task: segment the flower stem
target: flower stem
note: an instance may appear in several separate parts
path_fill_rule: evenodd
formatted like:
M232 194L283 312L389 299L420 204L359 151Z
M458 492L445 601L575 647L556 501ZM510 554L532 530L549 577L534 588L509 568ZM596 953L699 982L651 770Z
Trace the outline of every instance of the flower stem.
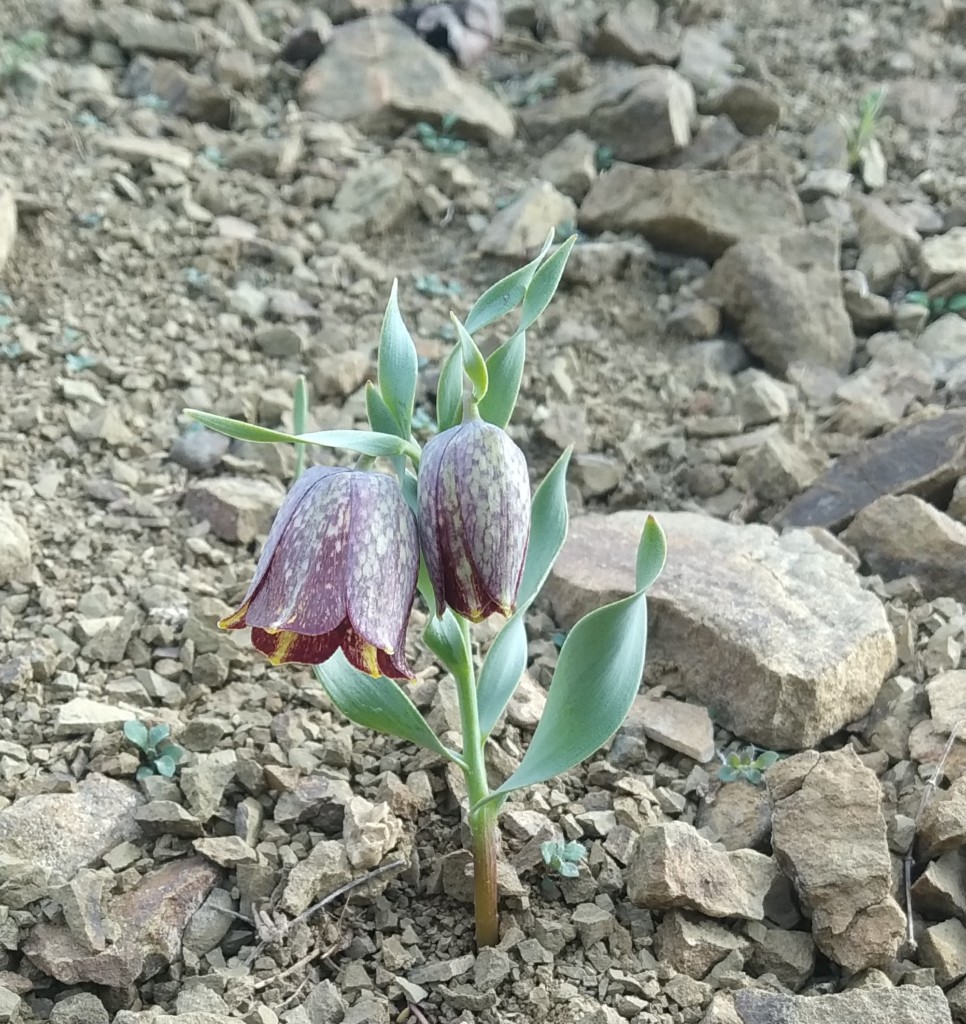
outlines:
M471 810L489 795L484 754L484 739L481 734L469 626L469 621L457 615L466 654L464 661L465 670L457 673L456 678L463 742L464 775L467 783L469 806L469 824L473 842L476 939L478 948L497 944L499 940L497 857L499 841L495 808L491 805Z

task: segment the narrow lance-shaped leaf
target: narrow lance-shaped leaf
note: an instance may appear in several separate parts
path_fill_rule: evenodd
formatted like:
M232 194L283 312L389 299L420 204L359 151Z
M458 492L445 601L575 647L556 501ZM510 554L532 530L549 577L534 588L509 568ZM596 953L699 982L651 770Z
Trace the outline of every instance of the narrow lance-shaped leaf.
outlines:
M648 515L638 548L636 563L636 586L639 591L647 590L659 576L665 564L667 553L666 537L663 530L653 515Z
M460 345L464 370L472 385L474 401L480 402L488 391L488 375L486 361L472 337L454 314L451 314L451 319L456 329Z
M389 434L396 434L397 426L390 410L376 385L369 381L366 385L366 404L367 416L370 427L374 432Z
M437 389L436 406L438 430L442 432L460 423L462 412L463 382L463 370L462 347L455 344L442 366Z
M299 435L300 442L327 447L342 449L373 457L386 456L406 455L418 462L420 451L418 446L410 440L406 440L396 435L383 433L351 430L331 430Z
M322 665L314 666L315 675L333 703L349 720L361 726L404 739L458 763L461 758L442 744L413 703L400 687L388 679L371 677L357 670L339 652Z
M567 262L576 240L576 235L571 235L537 271L528 287L523 301L519 331L525 331L535 322L548 306L558 287Z
M614 734L626 718L638 690L644 666L647 624L646 595L639 591L630 597L591 612L572 629L565 642L548 692L545 710L519 767L487 800L501 800L512 791L545 781L568 770L594 753Z
M306 381L304 375L299 375L294 386L293 397L293 429L296 436L305 433L307 425L308 409L308 394ZM293 476L296 481L304 471L305 461L305 446L301 444L296 447L296 461Z
M256 443L282 443L297 444L301 441L298 436L262 427L242 421L220 416L195 409L184 409L185 414L195 421L215 431L236 439Z
M507 426L514 410L523 377L526 355L526 334L520 331L492 352L487 362L489 383L487 392L479 405L480 415L484 420L502 428Z
M569 447L558 459L537 489L531 503L530 540L517 601L517 609L490 646L480 672L477 693L481 733L485 736L492 730L517 686L526 667L527 641L524 620L527 609L539 593L566 539L568 520L566 496L566 474L571 454Z
M398 281L394 280L384 317L378 349L378 383L380 392L397 428L393 431L406 440L411 436L413 407L418 375L417 353L410 334L402 318L398 304Z
M536 272L553 243L554 231L551 230L538 256L528 264L499 281L484 292L471 309L466 319L465 325L468 332L473 334L516 309L523 300L527 289Z

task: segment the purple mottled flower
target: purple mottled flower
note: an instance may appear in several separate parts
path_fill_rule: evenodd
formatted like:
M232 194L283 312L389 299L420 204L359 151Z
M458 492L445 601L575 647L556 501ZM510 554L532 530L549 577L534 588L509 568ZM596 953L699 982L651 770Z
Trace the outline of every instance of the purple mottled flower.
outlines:
M422 548L440 615L447 606L475 623L497 611L505 615L513 614L529 540L530 518L530 492L528 470L524 455L501 428L480 420L471 420L441 433L426 445L421 458L418 482L419 529Z
M415 595L419 561L419 546L415 518L394 478L381 473L323 467L307 469L290 491L277 514L248 591L239 610L219 623L223 629L252 628L252 644L275 664L290 662L322 664L341 648L351 665L372 676L414 678L405 660L406 629Z

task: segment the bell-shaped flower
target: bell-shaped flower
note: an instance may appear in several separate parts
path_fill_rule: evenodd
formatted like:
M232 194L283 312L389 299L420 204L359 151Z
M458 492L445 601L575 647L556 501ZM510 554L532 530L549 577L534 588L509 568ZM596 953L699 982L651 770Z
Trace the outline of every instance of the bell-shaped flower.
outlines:
M290 662L322 664L341 648L351 665L372 676L413 678L405 659L406 630L414 599L419 563L417 523L394 477L374 472L315 466L305 471L290 491L277 514L248 591L239 610L219 623L224 629L252 628L252 644L275 664Z
M420 462L418 482L418 511L420 538L428 572L435 592L438 615L448 606L475 623L497 611L509 616L514 610L529 540L530 518L530 493L528 469L524 455L501 428L480 420L471 420L439 434L426 444Z

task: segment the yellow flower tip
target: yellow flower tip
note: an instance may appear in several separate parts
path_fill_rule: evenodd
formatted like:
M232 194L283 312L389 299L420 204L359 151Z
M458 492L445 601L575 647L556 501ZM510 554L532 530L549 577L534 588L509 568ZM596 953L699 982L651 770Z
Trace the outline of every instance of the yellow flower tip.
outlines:
M364 644L361 653L361 659L365 667L366 673L372 677L379 678L382 674L378 664L378 651L375 646L368 644Z
M227 630L243 627L244 620L249 608L250 602L246 602L239 610L228 616L220 620L218 623L219 628Z
M282 664L285 660L298 635L293 632L288 632L268 631L278 636L278 641L275 648L270 655L267 656L270 663L276 666Z

